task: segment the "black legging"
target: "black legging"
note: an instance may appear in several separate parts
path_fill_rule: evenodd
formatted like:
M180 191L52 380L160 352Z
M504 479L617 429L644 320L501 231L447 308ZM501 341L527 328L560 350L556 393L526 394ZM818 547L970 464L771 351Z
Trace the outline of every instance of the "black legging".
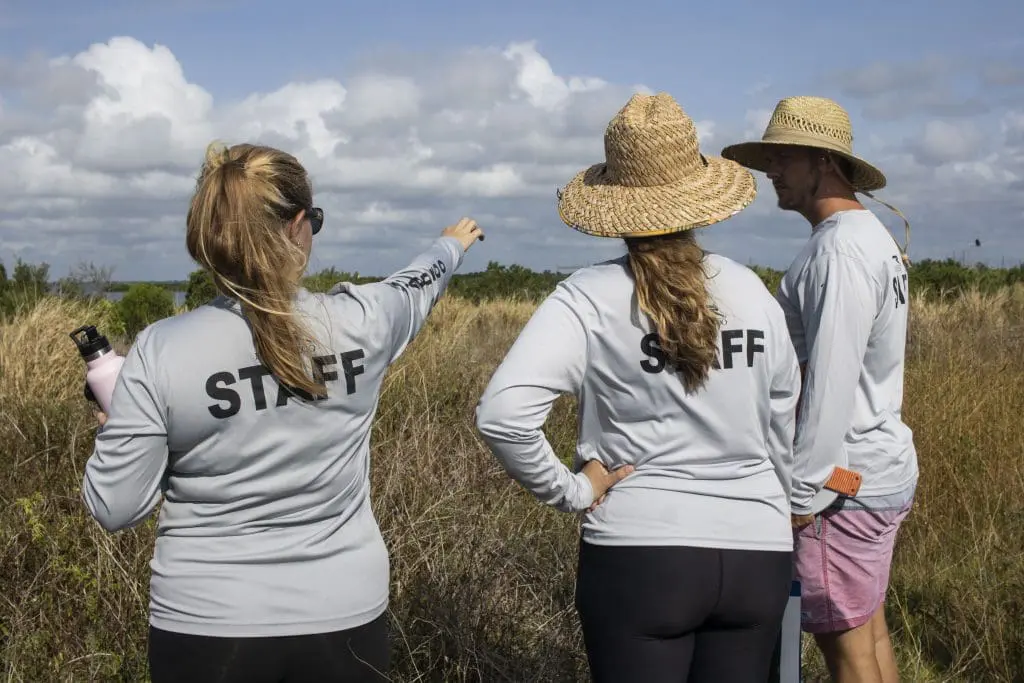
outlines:
M388 627L385 613L372 622L349 630L307 635L263 637L213 637L176 633L150 628L149 653L150 675L153 683L377 683L391 680L388 675L390 655Z
M576 599L593 680L597 683L670 683L763 683L768 680L770 663L788 599L792 573L790 552L727 550L687 547L599 546L581 542Z

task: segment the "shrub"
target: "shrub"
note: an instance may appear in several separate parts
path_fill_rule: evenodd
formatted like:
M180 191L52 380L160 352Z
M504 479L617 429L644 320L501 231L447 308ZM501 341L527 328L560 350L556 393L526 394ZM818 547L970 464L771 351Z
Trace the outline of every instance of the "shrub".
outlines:
M159 286L147 283L140 283L131 286L124 296L117 304L125 332L128 336L133 337L150 324L175 313L174 298L172 293Z
M330 267L308 276L303 279L303 286L312 292L326 292L340 282L349 282L355 284L363 284L378 281L382 278L362 276L357 272L353 273L338 270L334 267Z
M193 309L205 304L210 301L218 295L218 291L212 277L209 272L202 268L191 271L188 279L185 302L186 308Z
M48 293L49 289L48 277L49 271L49 265L45 263L34 265L24 262L19 258L16 262L14 269L9 278L5 269L0 280L0 318L12 316L21 311L29 309Z
M552 292L559 282L565 278L566 274L548 271L538 273L519 265L506 266L492 261L483 272L459 274L453 277L449 289L452 295L477 303L496 300L517 301L536 303Z

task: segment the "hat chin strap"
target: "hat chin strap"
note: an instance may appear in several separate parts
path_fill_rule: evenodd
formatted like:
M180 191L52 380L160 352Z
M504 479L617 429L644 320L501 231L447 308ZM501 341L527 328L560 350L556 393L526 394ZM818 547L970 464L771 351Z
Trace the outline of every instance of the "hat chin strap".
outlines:
M910 232L910 225L908 220L900 210L891 204L877 198L870 192L865 190L860 190L854 187L852 183L845 175L832 156L828 155L829 163L836 173L848 186L855 193L859 192L876 202L888 208L901 218L905 225L905 243L902 248L890 231L890 233L901 255L902 260L908 268L911 264L909 256Z
M869 191L859 191L863 194L878 203L887 207L902 219L905 225L905 245L900 249L902 258L906 266L910 267L911 263L909 256L910 232L910 225L908 220L901 211L894 206L873 196ZM898 241L896 246L899 248ZM893 238L895 243L895 236Z

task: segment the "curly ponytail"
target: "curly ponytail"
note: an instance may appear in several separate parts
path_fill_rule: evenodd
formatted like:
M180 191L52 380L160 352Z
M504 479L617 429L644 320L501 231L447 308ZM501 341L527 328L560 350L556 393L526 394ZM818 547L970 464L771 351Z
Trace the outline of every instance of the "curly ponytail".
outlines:
M688 392L696 391L704 385L716 361L720 319L712 304L706 285L706 273L704 269L704 253L691 232L681 232L664 236L626 239L629 264L634 276L639 307L652 321L669 364L677 369L680 378Z

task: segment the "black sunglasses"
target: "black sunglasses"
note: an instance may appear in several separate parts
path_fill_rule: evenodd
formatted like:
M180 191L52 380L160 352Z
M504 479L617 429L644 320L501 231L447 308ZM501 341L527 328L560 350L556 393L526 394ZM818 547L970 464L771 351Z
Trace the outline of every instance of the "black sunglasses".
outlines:
M323 224L324 216L323 210L318 207L312 207L307 209L306 210L306 216L310 221L312 234L315 235L321 230Z

